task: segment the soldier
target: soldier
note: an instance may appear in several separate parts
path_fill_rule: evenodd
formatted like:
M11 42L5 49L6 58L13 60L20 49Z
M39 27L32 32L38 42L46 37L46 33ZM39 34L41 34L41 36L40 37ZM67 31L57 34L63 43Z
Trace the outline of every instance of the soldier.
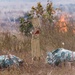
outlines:
M41 54L40 47L40 29L39 22L38 18L34 18L32 21L34 29L33 29L31 33L32 35L31 44L32 56L32 60L40 60L40 54L41 56L40 52Z

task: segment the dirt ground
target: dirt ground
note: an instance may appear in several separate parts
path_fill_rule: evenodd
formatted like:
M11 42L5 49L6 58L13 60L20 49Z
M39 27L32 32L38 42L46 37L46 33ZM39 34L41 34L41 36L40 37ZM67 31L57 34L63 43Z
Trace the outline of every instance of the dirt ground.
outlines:
M32 62L31 55L31 51L9 51L9 53L13 54L17 56L18 56L24 60L24 61L23 65L19 67L15 66L9 67L11 68L1 69L0 71L0 75L75 75L75 67L74 66L70 67L68 65L66 66L58 67L54 67L50 65L45 62L46 54L46 52L42 52L42 56L40 61L36 61ZM1 50L0 54L4 54Z

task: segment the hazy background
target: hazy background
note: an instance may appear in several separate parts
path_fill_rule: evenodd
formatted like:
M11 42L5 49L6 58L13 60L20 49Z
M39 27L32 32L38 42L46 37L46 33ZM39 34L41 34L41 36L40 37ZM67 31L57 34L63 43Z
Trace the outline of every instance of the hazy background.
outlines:
M15 26L19 26L16 24L16 19L24 15L26 13L24 12L30 11L30 10L32 6L36 6L37 2L42 2L40 3L44 6L42 7L45 7L47 3L47 0L0 0L0 31L4 31L7 30L11 31L11 30L15 32L15 30L17 30ZM67 13L71 14L71 17L72 15L75 20L75 0L60 0L62 1L58 0L49 0L53 2L53 6L56 8L57 7L63 9L61 10Z

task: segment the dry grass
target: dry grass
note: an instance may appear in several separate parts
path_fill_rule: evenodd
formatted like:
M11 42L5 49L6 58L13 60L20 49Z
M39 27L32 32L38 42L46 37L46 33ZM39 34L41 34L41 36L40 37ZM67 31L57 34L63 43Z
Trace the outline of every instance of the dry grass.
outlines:
M6 33L0 33L0 49L3 50L9 50L7 51L14 50L26 50L30 49L30 38L24 37L21 35L18 37L18 35L12 35L8 32ZM29 48L28 49L28 47L29 47Z
M71 69L68 65L64 67L65 66L59 67L54 67L45 63L45 59L46 55L45 57L45 51L42 51L42 52L44 56L42 56L40 61L38 62L39 61L35 61L32 63L31 59L31 55L30 51L23 51L19 52L21 51L15 51L17 52L13 51L15 52L10 51L10 53L14 54L20 57L20 58L24 59L24 65L20 67L13 66L10 68L2 70L0 70L0 75L75 75L75 68L73 65Z
M41 59L38 63L38 61L34 61L32 64L32 62L30 43L31 38L29 37L24 36L20 35L18 36L20 37L16 37L19 35L15 36L17 35L10 35L10 33L1 33L0 36L0 55L5 54L6 54L10 53L15 55L18 56L24 60L24 63L22 67L17 67L13 66L10 68L2 70L0 70L0 75L75 75L74 70L75 72L75 66L72 66L72 68L68 67L70 66L63 67L65 66L59 67L52 67L52 66L45 63L46 53L47 51L51 51L52 50L60 47L64 47L64 48L73 50L75 49L75 45L73 44L75 44L74 39L75 41L75 35L73 35L73 34L69 32L63 34L61 33L56 32L58 31L53 30L49 31L45 29L43 29L40 36L41 50ZM64 44L66 45L62 45L62 42L66 43Z

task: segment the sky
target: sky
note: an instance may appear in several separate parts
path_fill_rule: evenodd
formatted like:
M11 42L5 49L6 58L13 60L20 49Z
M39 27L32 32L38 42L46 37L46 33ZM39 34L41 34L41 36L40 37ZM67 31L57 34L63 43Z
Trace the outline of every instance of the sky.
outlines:
M43 6L47 4L47 0L0 0L0 11L4 11L2 12L7 11L9 11L15 9L16 10L20 10L29 11L30 10L32 6L36 6L37 2L41 2L43 5ZM74 5L75 1L75 0L49 0L53 2L53 4L66 4L73 3Z
M0 2L27 2L31 3L36 2L47 2L47 0L0 0ZM75 3L75 0L49 0L52 1L54 3Z

